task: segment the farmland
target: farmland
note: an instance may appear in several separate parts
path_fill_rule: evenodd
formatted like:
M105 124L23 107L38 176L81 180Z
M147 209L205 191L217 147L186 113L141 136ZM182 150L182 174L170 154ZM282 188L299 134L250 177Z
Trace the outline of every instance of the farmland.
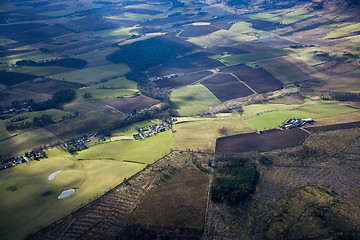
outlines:
M171 92L170 97L171 101L175 103L179 108L177 111L179 115L183 116L187 116L196 115L207 110L210 107L219 104L220 102L207 88L200 84L192 85L175 89Z
M59 149L54 149L47 152L48 158L40 161L22 165L1 174L2 183L0 188L1 196L1 210L2 214L0 220L2 225L6 224L7 228L0 228L0 237L6 239L21 239L58 219L63 217L102 194L107 190L114 187L130 176L142 169L145 165L135 163L106 160L76 161L70 154ZM71 197L60 200L56 198L64 189L77 188L76 192ZM64 170L52 181L48 181L48 176L58 170ZM7 190L11 186L16 186L16 191ZM18 229L18 224L22 224L22 228ZM97 180L101 177L101 181Z
M293 118L314 118L314 119L326 117L348 113L358 111L358 110L349 107L331 104L326 104L324 105L318 105L306 106L287 111L277 111L269 112L246 119L249 124L255 128L260 130L274 128L282 124L282 122L288 119Z

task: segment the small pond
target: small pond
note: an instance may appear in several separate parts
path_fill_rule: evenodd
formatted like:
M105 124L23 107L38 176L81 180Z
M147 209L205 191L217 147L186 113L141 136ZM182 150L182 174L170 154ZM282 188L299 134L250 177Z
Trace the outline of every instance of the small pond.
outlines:
M49 175L48 180L50 181L54 179L57 174L63 171L64 170L60 170L58 171L57 171Z
M70 196L77 190L75 189L67 189L69 190L64 190L58 197L58 199L62 199Z

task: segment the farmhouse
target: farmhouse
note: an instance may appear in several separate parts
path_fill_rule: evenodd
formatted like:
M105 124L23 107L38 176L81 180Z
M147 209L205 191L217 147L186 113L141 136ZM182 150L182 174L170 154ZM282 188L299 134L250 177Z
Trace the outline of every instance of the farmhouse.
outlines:
M290 129L292 128L304 126L305 124L314 122L314 120L310 118L306 118L308 119L290 119L286 121L285 122L281 127L281 129Z

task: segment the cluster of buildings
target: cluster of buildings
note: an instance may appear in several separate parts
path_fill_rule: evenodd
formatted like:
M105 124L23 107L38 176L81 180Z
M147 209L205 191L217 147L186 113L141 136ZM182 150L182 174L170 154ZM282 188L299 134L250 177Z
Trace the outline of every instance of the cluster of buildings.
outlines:
M286 121L285 122L281 127L281 129L288 129L304 126L305 124L314 122L314 120L310 118L306 118L308 119L290 119Z
M172 119L167 120L158 125L156 124L151 125L146 127L141 128L137 131L140 133L133 135L134 139L136 140L150 138L148 137L154 136L161 132L172 129L172 125L178 120L176 118L172 118Z
M1 119L6 119L14 116L14 115L26 112L31 112L32 110L31 106L22 108L15 109L17 108L10 108L12 109L5 110L1 112Z
M41 158L47 157L45 152L42 152L44 151L38 153L38 152L33 151L31 152L25 153L25 154L10 158L10 159L0 161L0 170L2 170L13 167L16 165L23 163L27 163L30 161L34 160L38 160Z

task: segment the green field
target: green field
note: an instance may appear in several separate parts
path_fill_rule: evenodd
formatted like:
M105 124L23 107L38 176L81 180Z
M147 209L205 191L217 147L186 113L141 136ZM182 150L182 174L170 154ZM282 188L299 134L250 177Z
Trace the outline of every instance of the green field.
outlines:
M105 79L110 78L116 76L120 76L124 75L130 70L128 66L125 64L107 64L109 65L96 66L98 67L85 68L80 70L76 70L71 72L59 74L53 76L51 77L55 79L84 84L89 85L103 81Z
M129 125L125 127L118 129L112 132L112 134L113 136L118 135L131 135L136 134L139 132L135 129L140 128L141 128L149 126L153 124L158 124L161 122L158 120L146 120L148 121L143 121Z
M141 163L146 164L150 164L163 156L168 153L175 148L175 143L171 131L166 131L159 134L146 139L147 140L127 141L119 141L103 144L96 145L86 150L79 152L76 158L83 159L89 159L93 160L104 159L112 159L122 161L127 161Z
M312 118L316 120L318 118L322 118L326 117L339 115L352 112L359 111L356 109L345 106L333 104L323 104L321 105L315 105L300 107L296 109L287 111L275 111L269 112L246 119L249 124L255 128L261 130L275 128L282 124L286 120L293 118Z
M194 84L196 85L191 85L175 89L170 94L170 100L180 108L176 110L180 116L189 116L196 115L209 109L209 107L217 105L221 103L209 89L200 84Z
M140 28L138 27L130 27L128 28L124 28L113 31L109 33L104 34L99 37L104 38L117 38L124 39L129 38L134 35L131 32L134 30Z
M188 38L190 39L186 40L204 48L213 46L218 45L233 44L233 41L238 42L250 41L258 39L254 34L243 34L228 30L221 30L214 32L204 36Z
M38 60L43 59L57 57L53 54L49 53L44 53L40 51L32 51L26 53L18 54L5 57L0 57L0 62L6 62L11 64L15 64L17 61L24 60Z
M330 30L330 32L323 38L326 39L333 39L345 37L354 32L355 32L359 31L360 27L360 23L356 22L348 22L344 23L334 24L318 27L322 29Z
M23 118L21 117L28 118L23 121L32 121L33 118L36 117L40 118L43 115L51 115L54 122L58 122L64 119L61 118L65 117L69 118L73 116L73 114L69 112L64 111L57 109L50 109L48 110L22 113L17 115L16 116L9 119L10 121L17 118Z
M234 24L233 24L229 30L233 32L242 33L252 33L258 36L259 35L269 34L268 33L268 32L263 31L252 28L252 24L247 22L238 22Z
M267 59L286 55L293 53L293 51L289 49L276 49L274 50L265 51L259 52L254 52L250 53L240 54L229 56L225 56L221 58L222 62L229 66L230 66L247 63L248 62L255 61L263 59Z
M11 138L1 141L0 148L0 154L8 156L16 156L31 151L35 148L56 142L60 140L52 133L45 129L41 128L40 129L36 129L28 132L22 133Z
M124 178L128 178L144 168L144 164L117 161L103 160L79 161L75 159L68 153L58 149L54 149L47 151L48 158L38 161L34 161L29 164L22 164L10 169L1 171L0 174L0 239L13 239L11 240L23 239L28 235L35 232L70 213L80 207L122 182ZM76 187L76 192L70 197L59 200L56 198L62 191ZM49 181L47 176L59 170L65 170L56 176L54 180ZM16 186L15 192L7 189L12 186Z
M290 12L280 13L261 13L250 15L249 17L253 19L259 19L273 22L283 24L292 24L301 20L303 20L312 17L313 15L307 13L306 11L298 9Z
M13 72L29 74L37 76L43 76L48 77L53 75L60 74L72 71L75 69L66 67L59 66L24 66L26 67L21 67L12 69L11 72Z
M119 15L106 17L106 18L118 20L124 20L131 21L144 22L153 18L153 16L145 14L141 14L131 13L126 12Z
M253 132L255 130L248 126L242 119L231 119L225 120L211 119L203 118L203 121L198 120L196 121L180 123L173 126L174 132L174 136L176 144L176 149L180 150L184 150L189 149L196 151L214 151L215 147L216 139L220 137L228 136L237 134ZM185 118L181 120L186 121Z
M115 78L108 81L95 84L85 88L81 88L76 91L76 101L80 101L84 99L82 94L88 93L92 94L90 99L110 98L123 97L130 97L141 93L137 90L137 83L129 80L124 77L118 77L120 78Z

